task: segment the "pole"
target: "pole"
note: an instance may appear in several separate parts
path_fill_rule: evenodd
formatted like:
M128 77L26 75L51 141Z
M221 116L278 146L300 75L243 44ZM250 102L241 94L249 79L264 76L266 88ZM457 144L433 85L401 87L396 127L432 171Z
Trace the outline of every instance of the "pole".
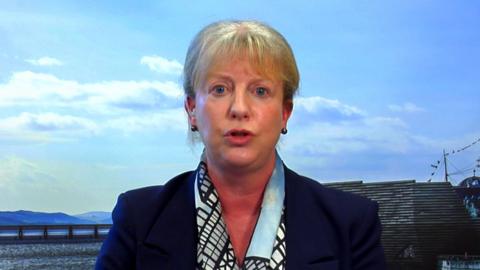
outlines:
M448 175L447 166L446 155L445 150L443 150L444 164L445 178L445 182L448 182Z

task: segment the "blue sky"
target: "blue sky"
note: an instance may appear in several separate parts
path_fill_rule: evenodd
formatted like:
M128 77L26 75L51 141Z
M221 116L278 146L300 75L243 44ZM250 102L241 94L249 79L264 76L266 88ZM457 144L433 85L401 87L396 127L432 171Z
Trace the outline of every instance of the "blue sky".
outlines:
M449 156L454 184L471 174L480 153L480 143L471 144L480 138L480 33L480 2L470 1L295 1L173 1L1 1L0 6L0 195L0 210L16 210L61 211L74 214L94 210L111 210L119 193L137 187L160 184L179 173L196 167L202 147L188 145L180 74L186 50L194 34L207 24L220 19L254 19L264 21L282 32L293 48L301 74L301 86L287 134L280 140L278 149L288 167L322 182L351 180L380 181L411 179L426 181L434 169L430 165L441 158L443 148L450 152L472 144L469 148ZM440 167L432 181L442 181Z

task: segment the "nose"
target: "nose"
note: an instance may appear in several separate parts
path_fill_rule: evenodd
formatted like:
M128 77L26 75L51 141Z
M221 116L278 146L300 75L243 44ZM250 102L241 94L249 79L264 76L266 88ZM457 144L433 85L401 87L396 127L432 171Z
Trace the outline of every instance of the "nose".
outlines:
M236 89L236 91L234 91L234 95L232 95L232 100L229 113L229 116L234 119L241 120L245 119L245 120L250 118L250 107L248 99L248 97L245 93L247 92L245 91L241 91L240 89Z

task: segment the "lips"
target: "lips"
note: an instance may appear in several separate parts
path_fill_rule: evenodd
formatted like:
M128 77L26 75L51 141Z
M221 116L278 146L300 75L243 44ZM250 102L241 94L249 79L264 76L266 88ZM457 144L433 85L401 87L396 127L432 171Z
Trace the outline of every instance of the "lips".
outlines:
M227 136L246 136L251 135L251 132L247 130L239 130L233 129L235 130L231 130L226 133Z
M253 133L247 130L243 129L232 129L225 133L225 137L228 143L232 145L239 146L246 145L250 141L253 136Z

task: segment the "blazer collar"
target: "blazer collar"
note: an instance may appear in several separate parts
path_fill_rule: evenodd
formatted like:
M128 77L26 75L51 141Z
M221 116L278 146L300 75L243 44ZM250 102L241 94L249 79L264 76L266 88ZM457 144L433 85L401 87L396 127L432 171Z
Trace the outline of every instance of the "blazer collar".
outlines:
M175 183L167 183L162 191L162 200L159 204L163 209L152 227L145 240L142 248L147 250L148 257L156 257L157 259L150 260L146 269L195 269L196 261L196 253L197 231L195 215L194 193L194 180L197 172L191 172L188 176Z
M308 180L292 171L285 166L286 206L286 219L287 269L300 269L309 265L330 261L334 259L334 255L333 244L330 236L334 233L325 221L328 220L318 197L320 195L317 190L313 191L314 185L308 185Z

